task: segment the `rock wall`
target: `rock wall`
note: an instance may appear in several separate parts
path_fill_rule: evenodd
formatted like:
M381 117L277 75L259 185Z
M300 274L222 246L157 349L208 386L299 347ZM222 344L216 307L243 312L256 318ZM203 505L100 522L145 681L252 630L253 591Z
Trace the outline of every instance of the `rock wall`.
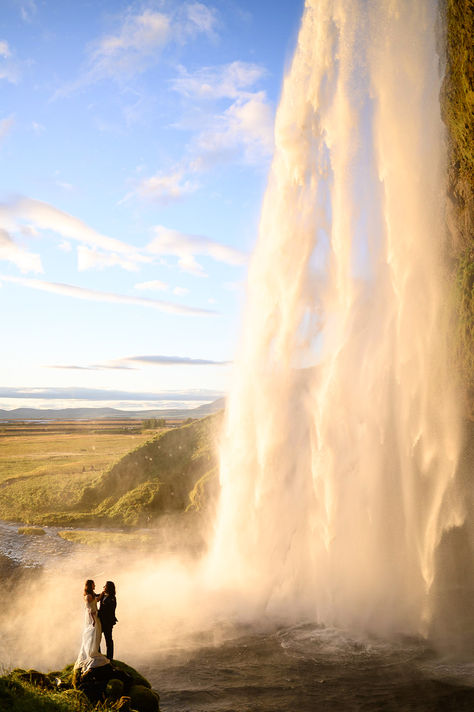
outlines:
M474 26L474 0L446 0L442 10L442 38L446 53L446 70L441 95L442 116L447 128L448 152L448 194L447 219L449 238L448 252L451 266L454 302L457 315L457 335L455 351L455 368L460 372L466 399L467 416L474 418L474 53L473 46Z

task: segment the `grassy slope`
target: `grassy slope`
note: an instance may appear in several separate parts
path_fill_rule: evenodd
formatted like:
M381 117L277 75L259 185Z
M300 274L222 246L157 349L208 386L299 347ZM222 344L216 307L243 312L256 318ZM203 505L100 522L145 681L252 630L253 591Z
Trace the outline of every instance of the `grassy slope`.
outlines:
M215 414L183 426L165 431L153 436L150 432L143 434L59 434L8 436L0 437L0 519L23 522L36 525L57 525L146 526L163 513L181 512L190 509L199 510L207 500L212 483L216 481L217 465L214 440L221 414Z
M34 524L45 523L49 516L64 511L65 507L74 507L81 498L85 486L95 479L121 457L133 448L149 439L151 433L135 434L112 434L106 433L70 434L50 432L43 435L11 435L5 434L0 437L0 519L19 521Z
M446 40L447 68L441 96L443 118L447 126L449 145L448 188L451 211L451 255L453 263L453 280L455 287L458 335L456 346L456 357L468 394L468 408L472 416L474 412L474 199L474 63L472 39L474 31L474 0L446 0Z
M145 526L163 514L198 509L208 500L211 489L217 481L217 471L216 436L222 414L216 414L184 426L164 432L126 456L101 476L95 484L85 487L82 499L78 506L85 515L88 511L99 522L116 526Z

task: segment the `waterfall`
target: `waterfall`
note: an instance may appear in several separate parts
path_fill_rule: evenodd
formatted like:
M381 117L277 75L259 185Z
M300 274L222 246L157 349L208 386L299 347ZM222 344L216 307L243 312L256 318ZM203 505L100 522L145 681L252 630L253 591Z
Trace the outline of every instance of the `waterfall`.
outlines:
M437 2L427 0L306 0L297 46L283 86L275 123L275 150L262 210L258 241L250 265L244 329L226 414L221 455L221 494L210 568L222 583L242 592L254 605L254 615L271 612L295 617L305 615L323 623L390 631L425 632L430 618L436 549L446 528L461 525L465 514L452 493L460 446L460 422L449 359L449 313L442 259L444 224L446 158L439 103L440 73L436 42Z

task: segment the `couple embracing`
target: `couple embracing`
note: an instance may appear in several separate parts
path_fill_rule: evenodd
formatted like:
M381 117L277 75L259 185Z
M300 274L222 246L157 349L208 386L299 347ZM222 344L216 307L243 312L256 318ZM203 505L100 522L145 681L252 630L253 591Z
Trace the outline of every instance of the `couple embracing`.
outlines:
M85 611L85 617L81 648L74 667L79 668L83 674L94 668L109 664L113 660L114 646L112 635L113 626L117 621L115 615L116 605L115 586L113 582L107 581L101 594L95 594L95 581L87 579L85 583L84 591ZM104 634L106 645L106 656L100 652L100 645L102 634Z

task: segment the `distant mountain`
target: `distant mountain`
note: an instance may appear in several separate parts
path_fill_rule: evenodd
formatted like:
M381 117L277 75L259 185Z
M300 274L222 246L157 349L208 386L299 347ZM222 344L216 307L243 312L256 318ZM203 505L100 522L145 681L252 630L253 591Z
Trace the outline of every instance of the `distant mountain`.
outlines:
M213 402L191 409L158 409L138 411L121 410L113 408L96 408L92 407L78 408L50 409L18 408L11 410L0 410L0 420L82 420L105 419L138 419L161 418L179 420L189 418L200 418L218 411L225 407L225 398L220 398Z

